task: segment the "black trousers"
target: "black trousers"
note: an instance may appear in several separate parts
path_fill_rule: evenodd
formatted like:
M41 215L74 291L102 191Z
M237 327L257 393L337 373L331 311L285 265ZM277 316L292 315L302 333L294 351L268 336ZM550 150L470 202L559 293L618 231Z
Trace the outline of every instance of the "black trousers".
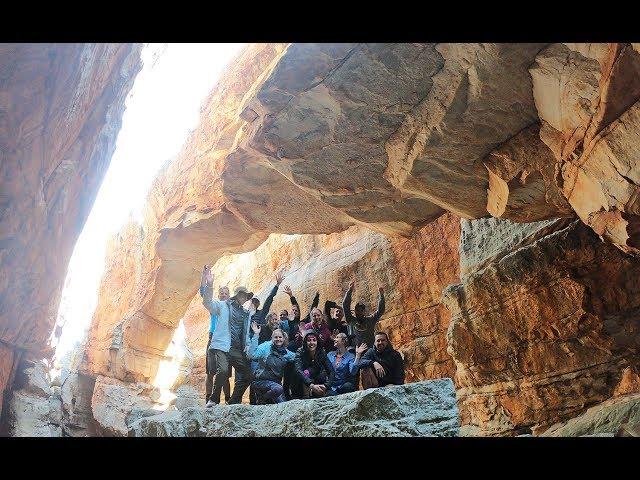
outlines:
M216 368L216 372L213 390L210 398L214 403L219 404L222 387L229 378L229 372L231 365L235 369L236 375L234 389L228 404L241 403L243 394L250 384L252 380L252 374L248 358L241 352L235 349L225 352L216 349L212 349L215 360Z

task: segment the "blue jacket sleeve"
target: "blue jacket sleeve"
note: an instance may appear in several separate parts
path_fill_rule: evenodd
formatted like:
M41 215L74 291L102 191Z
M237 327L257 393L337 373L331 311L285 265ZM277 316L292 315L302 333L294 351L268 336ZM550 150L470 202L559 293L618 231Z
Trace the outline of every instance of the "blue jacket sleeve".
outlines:
M374 361L373 352L373 347L368 350L364 354L356 364L355 363L356 368L364 368L372 365Z

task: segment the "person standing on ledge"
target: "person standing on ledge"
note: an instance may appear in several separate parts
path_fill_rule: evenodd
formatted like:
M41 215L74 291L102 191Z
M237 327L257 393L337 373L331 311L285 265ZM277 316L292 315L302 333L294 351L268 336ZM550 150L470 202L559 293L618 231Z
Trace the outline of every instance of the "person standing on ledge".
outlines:
M357 346L362 344L373 345L374 341L374 331L376 323L379 321L385 310L385 300L383 287L379 287L378 307L375 313L369 315L365 315L365 306L362 302L357 302L353 315L351 309L352 294L355 283L353 280L350 284L343 301L343 310L347 324L352 326L353 340L352 338L353 345Z
M206 382L205 386L206 394L206 398L205 402L207 402L212 392L214 377L216 371L215 360L213 356L208 355L208 352L211 345L211 340L216 328L218 315L210 312L210 326L206 351L207 353L205 357L206 367ZM230 297L229 288L226 286L220 286L218 292L218 300L225 303ZM228 405L230 396L230 383L228 379L223 386L223 391L225 396L225 400ZM201 282L200 290L200 294L204 299L204 289L203 282Z
M201 283L203 290L203 303L210 313L218 316L215 331L212 336L211 343L207 354L211 356L211 363L216 365L216 371L213 390L206 406L211 407L219 403L221 391L224 383L228 380L230 365L236 370L236 376L234 389L228 404L241 403L243 394L251 382L252 376L249 360L246 355L249 347L249 312L243 308L243 304L253 297L253 293L248 291L246 287L236 287L233 297L226 301L213 300L213 273L209 265L205 265L202 276Z
M392 348L386 333L382 332L375 333L375 340L374 347L367 350L367 344L362 344L357 347L354 368L360 370L363 389L382 387L390 385L400 385L404 384L404 362L400 353Z

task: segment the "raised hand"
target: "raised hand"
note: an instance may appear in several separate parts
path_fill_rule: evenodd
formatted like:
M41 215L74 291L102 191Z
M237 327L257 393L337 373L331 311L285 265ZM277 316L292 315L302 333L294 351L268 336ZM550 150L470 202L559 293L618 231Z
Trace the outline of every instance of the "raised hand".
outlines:
M201 285L205 285L210 286L213 282L213 274L212 269L210 265L204 265L203 271L201 279Z
M284 276L282 271L278 271L275 276L277 286L278 285L280 285L283 280Z
M351 290L353 289L355 285L355 281L351 281L349 285L349 289Z
M285 285L283 290L285 290L283 291L291 297L292 296L293 296L291 288L289 285Z
M251 324L252 332L253 330L254 334L259 334L261 330L261 326L260 326L254 321L252 321Z
M368 345L365 343L363 343L359 345L361 346L356 347L356 353L360 355L368 350Z

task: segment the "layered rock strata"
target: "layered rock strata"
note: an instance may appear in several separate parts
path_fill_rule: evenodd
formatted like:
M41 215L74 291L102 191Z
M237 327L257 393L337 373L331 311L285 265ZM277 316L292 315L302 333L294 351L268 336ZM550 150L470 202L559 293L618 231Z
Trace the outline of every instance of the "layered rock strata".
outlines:
M88 344L84 373L112 378L131 384L152 382L174 331L196 294L200 267L228 255L254 250L272 234L329 234L365 226L384 235L412 237L447 211L468 219L491 216L522 222L544 222L546 231L533 226L509 236L510 247L497 247L492 255L461 261L462 287L448 293L455 317L478 325L478 333L450 337L450 348L457 357L461 402L477 387L538 375L549 377L554 367L594 372L592 391L579 393L577 402L556 405L552 392L538 416L518 401L506 408L500 392L482 397L508 412L496 413L483 433L514 432L543 426L607 397L634 352L634 332L625 332L630 343L623 348L614 329L632 326L635 264L574 225L565 239L551 219L577 216L600 237L627 254L639 254L638 169L635 153L638 142L637 103L640 97L638 45L624 44L266 44L249 46L240 53L203 105L200 124L175 160L162 171L151 189L144 224L122 233L133 241L124 258L111 261L128 276L113 280L107 271ZM22 352L41 355L53 319L68 258L109 157L125 95L138 65L137 46L39 46L11 45L0 48L4 100L0 128L3 156L1 266L0 387L12 381ZM556 315L583 318L579 337L594 342L592 356L575 353L583 347L539 345L538 338L565 338ZM494 301L479 292L484 281L494 295L526 298L532 313L509 312L508 304L484 311ZM541 259L528 273L492 274L495 265L525 265L531 251ZM598 271L613 274L618 287L592 286ZM413 342L418 332L396 334L395 342ZM528 367L503 367L509 354ZM470 412L461 406L463 424L477 425ZM40 260L34 251L60 252ZM539 324L553 323L559 331L534 327ZM494 329L505 329L489 339L482 337ZM550 279L546 289L537 288L543 278ZM622 300L611 293L615 287L623 292ZM500 323L491 315L505 311ZM479 406L475 411L491 411L492 406Z
M162 437L260 436L313 437L362 437L456 436L459 428L454 386L450 378L405 385L365 390L333 397L305 400L297 400L275 405L256 406L242 405L218 406L210 409L193 408L153 415L143 411L140 418L133 417L129 427L129 436Z
M121 44L4 44L0 46L0 140L0 395L0 404L21 360L41 358L48 352L46 343L55 322L61 291L74 244L82 229L113 152L126 97L140 66L140 45Z
M640 261L599 240L589 228L576 221L564 226L562 222L539 222L536 226L501 225L503 231L511 229L519 232L506 236L505 251L487 264L478 263L478 270L467 271L462 284L449 287L445 292L445 301L453 313L448 333L448 350L457 366L455 378L463 433L471 435L507 435L530 432L539 433L553 423L579 414L587 408L612 396L622 383L630 384L624 369L637 367L637 356L640 346ZM487 233L484 229L496 220L476 220L462 230L474 233L474 237L467 236L466 251L473 249L472 237L477 239L476 246L483 246ZM525 238L514 247L512 238ZM493 242L499 242L500 236L491 236Z

